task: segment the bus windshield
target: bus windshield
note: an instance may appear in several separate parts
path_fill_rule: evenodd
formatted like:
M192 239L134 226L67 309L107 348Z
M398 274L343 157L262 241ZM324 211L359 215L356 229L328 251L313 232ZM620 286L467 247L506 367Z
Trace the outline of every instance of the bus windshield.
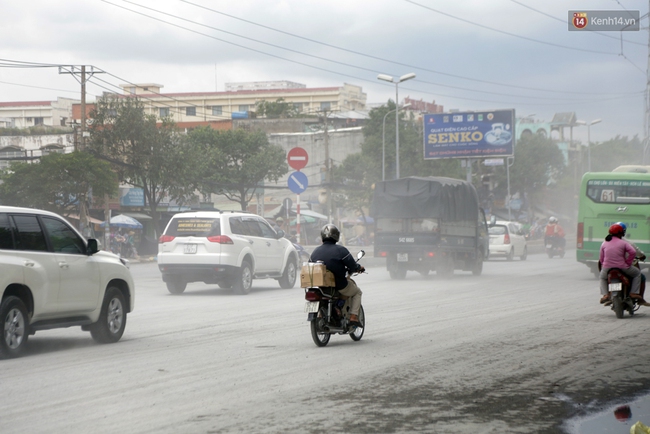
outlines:
M650 181L636 180L593 179L588 181L586 194L594 203L640 204L650 204Z

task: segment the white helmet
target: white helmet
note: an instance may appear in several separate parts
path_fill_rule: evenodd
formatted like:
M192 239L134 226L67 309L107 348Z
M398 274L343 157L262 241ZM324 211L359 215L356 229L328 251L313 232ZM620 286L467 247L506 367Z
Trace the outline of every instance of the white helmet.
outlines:
M557 223L558 221L558 219L556 217L552 216L549 219L549 223Z

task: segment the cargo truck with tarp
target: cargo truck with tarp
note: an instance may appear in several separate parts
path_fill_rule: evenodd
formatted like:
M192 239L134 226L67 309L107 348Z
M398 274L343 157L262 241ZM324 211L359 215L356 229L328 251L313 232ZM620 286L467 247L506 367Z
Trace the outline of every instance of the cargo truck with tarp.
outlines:
M433 271L440 275L450 276L456 270L470 271L477 276L481 274L484 259L488 257L489 236L485 214L480 207L476 190L472 184L461 180L442 177L409 177L379 182L375 185L370 215L375 219L375 238L374 257L385 257L387 268L392 279L404 279L408 270L416 271L423 275Z

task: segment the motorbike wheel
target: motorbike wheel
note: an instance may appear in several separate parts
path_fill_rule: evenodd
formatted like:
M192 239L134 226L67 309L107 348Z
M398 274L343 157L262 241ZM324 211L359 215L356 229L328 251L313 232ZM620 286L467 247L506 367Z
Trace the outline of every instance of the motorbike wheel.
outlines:
M356 327L354 331L350 334L351 339L355 341L357 341L361 340L365 330L365 315L364 310L362 305L360 309L358 317L359 317L359 321L361 325L360 327Z
M323 330L325 323L326 312L324 308L320 308L317 315L315 319L311 321L311 332L314 343L319 347L323 347L327 345L330 339L330 333L324 333Z
M624 317L624 310L623 301L621 297L620 296L616 296L612 298L612 308L614 311L616 315L616 317L620 319Z
M551 249L547 249L547 254L549 258L553 258L554 255Z

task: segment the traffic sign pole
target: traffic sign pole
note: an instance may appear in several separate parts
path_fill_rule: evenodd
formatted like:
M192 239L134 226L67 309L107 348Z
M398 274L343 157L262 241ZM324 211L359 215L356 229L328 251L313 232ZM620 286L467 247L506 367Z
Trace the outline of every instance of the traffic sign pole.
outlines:
M296 221L297 233L296 240L297 238L297 244L300 244L300 236L301 232L300 221L300 194L297 194L297 217Z

